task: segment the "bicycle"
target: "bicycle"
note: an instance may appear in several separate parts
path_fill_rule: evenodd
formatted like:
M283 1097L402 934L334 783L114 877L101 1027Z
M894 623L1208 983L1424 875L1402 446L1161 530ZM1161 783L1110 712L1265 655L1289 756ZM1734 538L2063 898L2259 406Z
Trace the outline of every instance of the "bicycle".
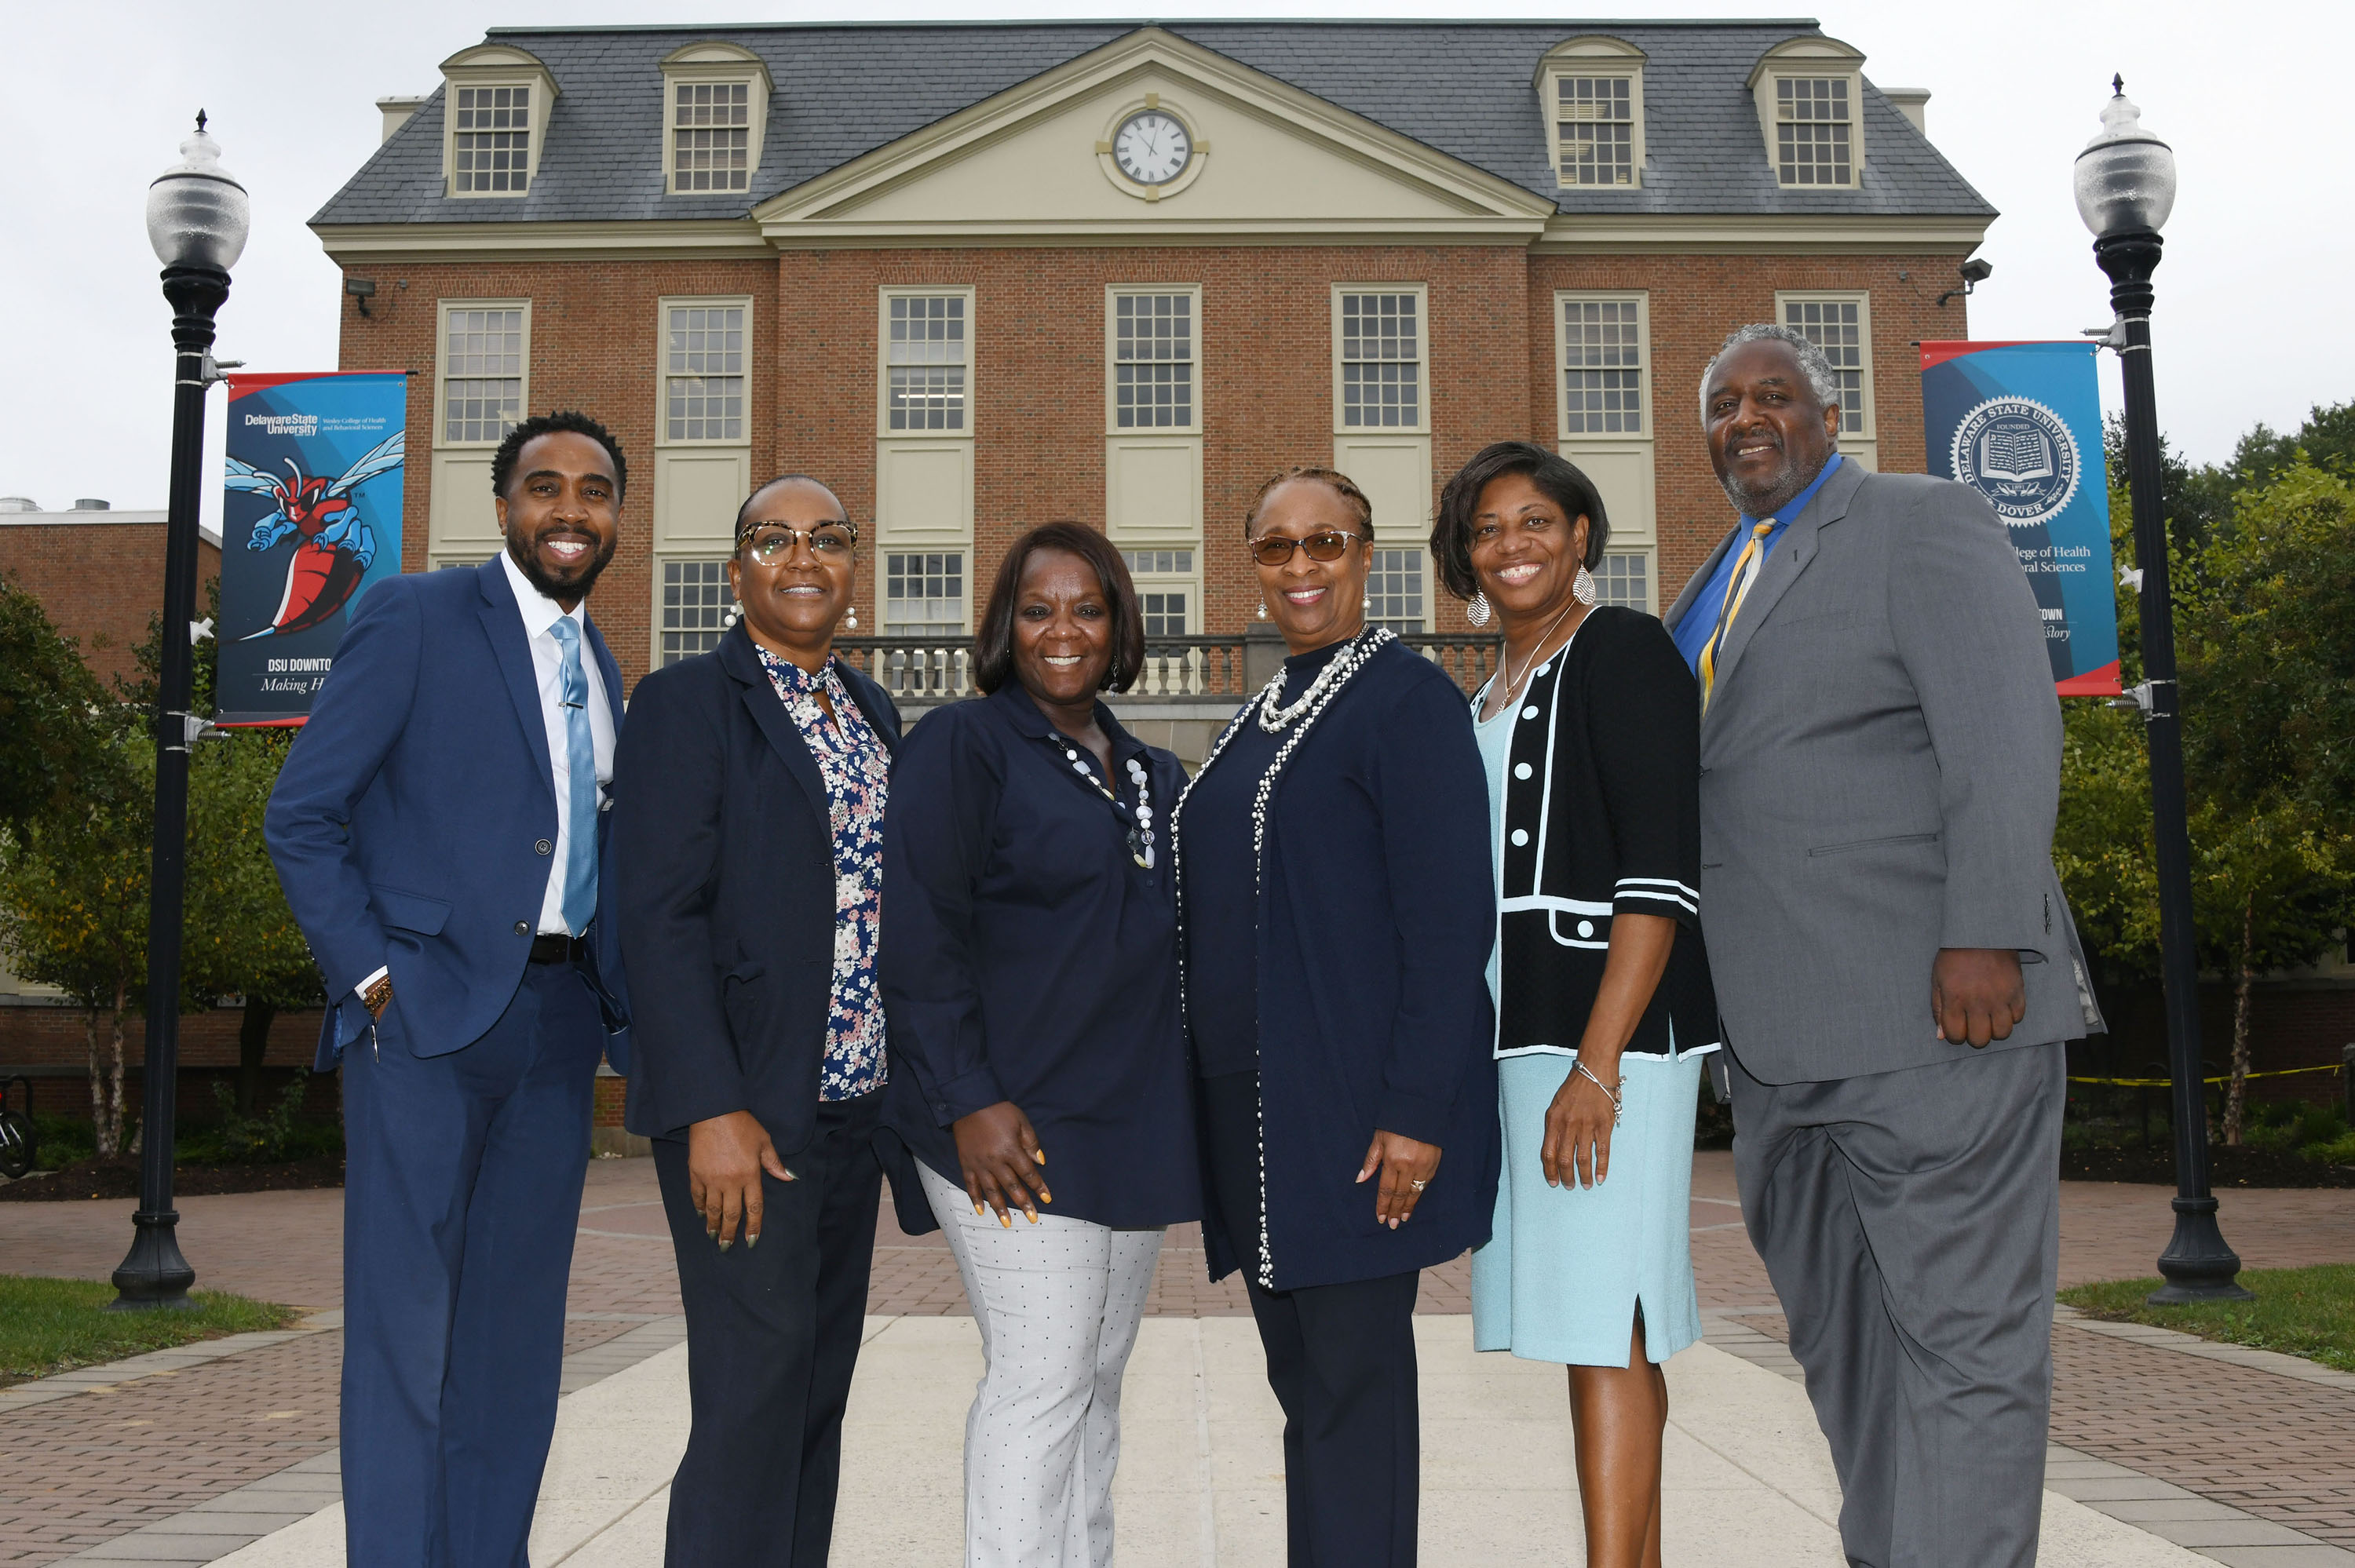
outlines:
M0 1174L13 1181L26 1176L33 1170L37 1153L37 1134L28 1115L12 1107L8 1091L11 1086L23 1085L22 1103L29 1111L32 1084L24 1075L13 1075L0 1082Z

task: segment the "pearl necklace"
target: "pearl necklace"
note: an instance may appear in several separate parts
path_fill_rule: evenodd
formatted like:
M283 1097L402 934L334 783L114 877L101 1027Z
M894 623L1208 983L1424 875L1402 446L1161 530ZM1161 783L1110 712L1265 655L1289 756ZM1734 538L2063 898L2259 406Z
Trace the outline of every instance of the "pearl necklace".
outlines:
M1356 650L1345 649L1330 660L1295 702L1287 706L1278 706L1287 673L1281 665L1260 695L1257 719L1263 732L1279 735L1304 714L1309 711L1327 690L1346 677L1343 668Z
M1139 866L1151 871L1156 865L1155 842L1148 773L1139 759L1131 757L1125 768L1138 797L1134 812L1134 824L1128 832L1128 843L1134 862ZM1068 741L1050 736L1060 746L1073 770L1114 804L1116 814L1128 810Z

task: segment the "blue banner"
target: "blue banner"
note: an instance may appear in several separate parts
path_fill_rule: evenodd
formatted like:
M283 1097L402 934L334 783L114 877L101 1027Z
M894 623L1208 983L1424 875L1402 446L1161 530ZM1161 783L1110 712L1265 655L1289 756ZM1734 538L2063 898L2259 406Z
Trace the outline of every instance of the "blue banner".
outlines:
M2094 344L2081 341L2008 343L1927 342L1921 344L1923 411L1930 472L1980 490L2004 521L2043 617L2046 644L2060 694L2114 695L2120 692L2115 590Z
M300 725L327 673L352 609L372 584L400 572L407 377L401 371L234 376L229 377L216 722L223 725Z

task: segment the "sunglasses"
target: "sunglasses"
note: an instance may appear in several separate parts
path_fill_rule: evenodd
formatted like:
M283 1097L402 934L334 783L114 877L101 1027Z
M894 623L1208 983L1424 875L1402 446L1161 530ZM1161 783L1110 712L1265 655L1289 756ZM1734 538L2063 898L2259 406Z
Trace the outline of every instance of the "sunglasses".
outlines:
M1333 562L1345 555L1351 540L1365 537L1356 534L1326 529L1301 539L1269 536L1250 543L1247 547L1252 557L1261 567L1280 567L1289 561L1296 548L1304 550L1312 561Z
M845 560L855 548L857 538L856 527L847 523L822 524L806 530L773 524L756 524L741 535L738 546L762 566L773 566L790 556L798 542L806 538L812 553L821 560Z

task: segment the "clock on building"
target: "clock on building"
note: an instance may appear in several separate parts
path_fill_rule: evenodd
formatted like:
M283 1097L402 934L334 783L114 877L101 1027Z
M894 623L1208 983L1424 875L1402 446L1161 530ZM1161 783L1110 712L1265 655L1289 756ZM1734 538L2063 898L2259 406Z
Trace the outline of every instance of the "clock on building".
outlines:
M1192 139L1185 125L1166 111L1152 107L1127 117L1112 138L1112 155L1121 173L1142 186L1167 185L1186 170L1195 153Z

